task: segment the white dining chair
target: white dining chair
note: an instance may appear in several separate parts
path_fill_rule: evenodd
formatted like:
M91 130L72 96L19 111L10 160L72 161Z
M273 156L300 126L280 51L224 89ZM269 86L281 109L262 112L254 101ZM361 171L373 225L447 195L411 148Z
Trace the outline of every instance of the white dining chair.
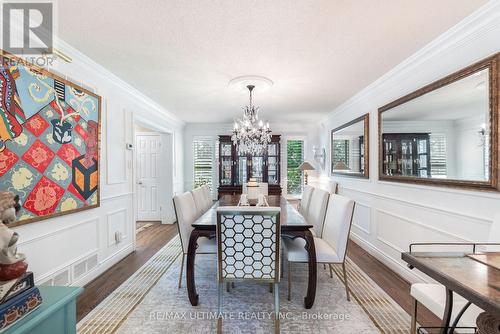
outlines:
M312 194L308 208L304 217L309 224L313 225L312 231L314 236L321 237L327 208L328 204L328 200L330 195L327 191L320 189L316 188Z
M213 204L212 195L211 189L209 185L205 184L205 185L201 187L203 188L205 195L205 210L207 210L211 208Z
M197 216L195 217L197 218L201 217L206 211L207 203L205 190L201 187L199 187L191 191L195 204Z
M299 204L298 210L300 214L304 217L306 217L307 212L311 198L312 195L314 191L314 187L313 187L309 185L305 185L301 200Z
M236 281L253 280L274 284L275 333L279 334L279 302L280 262L280 207L218 207L217 212L217 226L218 272L218 315L223 313L223 292L225 283L232 283ZM217 332L222 333L222 319L218 317L217 326Z
M440 284L430 283L415 283L411 285L410 294L413 300L413 313L411 319L410 334L417 334L417 325L418 305L421 304L442 320L446 305L446 287ZM476 317L484 311L475 305L469 303L466 299L455 293L453 293L452 326L455 325L458 327L469 328L476 327ZM496 213L495 217L489 233L489 243L500 243L500 213ZM488 246L482 251L499 251L499 246ZM463 314L459 317L457 322L457 317L466 305L467 307ZM466 330L462 331L459 328L454 331L458 333L465 332L471 332Z
M346 292L346 299L350 301L348 282L345 265L345 262L355 203L353 200L339 195L331 195L328 201L328 206L326 216L324 229L322 237L315 237L314 239L317 263L329 264L330 270L330 275L333 279L333 273L332 264L342 264L343 275ZM308 254L304 247L306 241L298 238L294 240L284 238L283 240L288 266L288 300L291 300L291 281L292 263L299 263L308 262Z
M193 196L191 192L186 192L182 194L174 196L173 199L174 210L176 215L177 225L183 253L179 276L178 288L181 288L181 285L185 259L188 251L189 239L193 229L192 225L198 216L197 210ZM215 239L199 238L198 241L198 248L196 249L196 253L201 254L216 254L217 252Z

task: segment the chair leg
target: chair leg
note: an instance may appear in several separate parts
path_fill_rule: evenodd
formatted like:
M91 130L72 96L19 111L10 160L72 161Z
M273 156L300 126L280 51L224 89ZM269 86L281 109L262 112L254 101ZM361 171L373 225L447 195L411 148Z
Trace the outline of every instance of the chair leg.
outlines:
M288 301L291 301L291 263L292 262L288 261Z
M333 272L332 265L331 264L327 264L329 265L330 273L331 278L333 278Z
M346 292L347 301L350 301L349 289L348 285L348 281L346 271L345 262L342 263L342 264L344 280L346 291Z
M183 252L182 257L182 259L180 269L179 279L178 286L179 290L182 286L182 279L184 267L184 262L186 253L185 255Z
M279 312L280 308L279 291L279 283L274 283L274 288L275 308L275 334L279 334L280 332L280 319Z
M417 313L417 311L418 303L416 299L413 299L413 313L411 319L411 323L410 334L416 334Z
M221 334L222 332L222 299L224 287L224 283L220 283L219 281L218 288L218 308L217 327L217 334Z

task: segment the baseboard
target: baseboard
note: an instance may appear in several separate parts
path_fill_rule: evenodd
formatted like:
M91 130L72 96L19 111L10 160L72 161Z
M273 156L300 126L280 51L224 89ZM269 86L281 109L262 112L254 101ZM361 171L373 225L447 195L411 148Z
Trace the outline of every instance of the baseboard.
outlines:
M117 252L109 256L104 260L99 262L98 266L81 278L71 283L72 286L83 286L87 284L102 274L107 270L127 256L134 251L134 244L130 244L125 247L121 249Z
M353 233L351 233L350 238L358 245L363 249L373 256L382 263L406 281L410 283L422 282L426 280L415 272L411 270L383 252L370 243Z

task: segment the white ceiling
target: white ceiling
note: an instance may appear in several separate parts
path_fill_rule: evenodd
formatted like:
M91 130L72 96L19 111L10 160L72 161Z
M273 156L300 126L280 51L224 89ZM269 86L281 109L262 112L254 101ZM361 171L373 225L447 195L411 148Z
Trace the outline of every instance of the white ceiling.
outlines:
M150 1L114 0L65 0L58 3L60 37L120 77L187 122L227 122L241 115L241 106L247 103L246 91L236 92L228 88L228 81L234 77L244 75L262 75L274 80L274 86L267 91L255 94L255 103L261 107L262 118L272 121L316 121L461 20L483 4L487 0L387 0L383 1L363 0L237 0L215 1L187 0Z

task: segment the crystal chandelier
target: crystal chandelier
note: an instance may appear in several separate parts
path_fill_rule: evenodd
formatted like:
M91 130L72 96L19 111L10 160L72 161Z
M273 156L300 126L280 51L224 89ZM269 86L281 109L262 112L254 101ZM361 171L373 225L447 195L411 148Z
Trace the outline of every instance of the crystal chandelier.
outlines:
M271 141L271 130L268 122L264 125L263 121L259 120L258 113L259 108L252 105L252 90L256 87L252 85L248 85L247 87L249 91L249 105L244 107L244 112L243 119L235 120L232 137L233 143L237 146L239 154L243 154L262 155L267 149L268 145Z

